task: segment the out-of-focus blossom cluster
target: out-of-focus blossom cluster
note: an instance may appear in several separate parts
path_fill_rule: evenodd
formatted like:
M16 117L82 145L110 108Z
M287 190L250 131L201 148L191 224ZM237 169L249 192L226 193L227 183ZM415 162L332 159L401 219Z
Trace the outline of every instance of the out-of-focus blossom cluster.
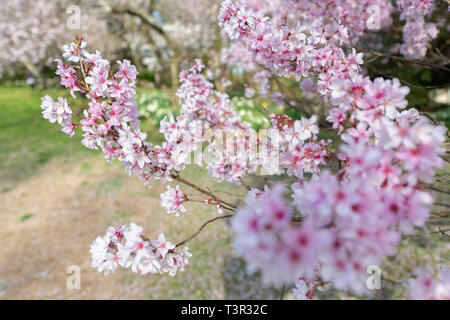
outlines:
M322 282L329 282L339 289L350 289L359 294L364 293L367 277L366 270L369 265L379 265L384 256L394 254L402 232L410 232L414 226L422 226L427 219L432 199L430 195L419 189L415 182L411 187L404 180L390 187L383 176L387 171L382 162L378 164L372 153L357 164L369 171L366 177L338 178L325 171L319 177L292 185L292 203L288 202L283 195L283 187L279 185L261 192L257 191L248 194L245 206L239 208L232 222L232 227L235 233L233 243L236 251L244 257L253 270L262 270L265 281L273 283L291 283L302 277L307 283Z
M247 195L245 206L239 208L232 220L232 227L235 233L233 244L237 253L243 256L247 262L250 271L262 270L263 279L267 282L280 283L287 283L294 282L301 274L306 273L310 279L314 273L314 265L317 261L317 256L320 248L328 243L327 234L323 232L315 232L314 225L304 223L300 226L298 222L292 222L294 209L291 204L285 201L283 195L284 189L283 185L277 185L270 189L266 188L264 191L254 190Z
M450 300L450 270L448 266L443 266L439 271L436 277L434 277L434 273L431 267L419 268L415 271L416 278L411 279L409 280L407 288L411 299L418 300Z
M423 58L426 54L428 46L428 43L436 37L438 33L438 29L435 23L426 22L424 18L432 12L434 4L434 0L401 0L397 2L398 7L401 11L400 19L405 20L405 24L403 28L403 43L400 48L400 51L406 58L419 59Z
M4 71L14 73L19 68L25 66L28 72L40 73L42 67L51 65L54 59L61 54L60 48L77 34L82 34L91 41L96 43L99 48L111 55L113 50L109 50L118 44L115 38L110 36L107 23L102 15L102 11L92 7L85 1L78 1L76 7L73 1L69 0L52 1L42 0L29 1L23 0L7 0L2 2L0 13L0 48L0 77Z
M266 281L291 283L301 278L311 283L325 281L333 283L338 289L349 289L362 294L365 289L366 267L380 263L384 256L394 254L401 234L425 223L432 203L432 196L423 190L421 183L432 183L435 168L443 165L441 144L445 141L445 129L434 125L414 109L404 110L407 106L408 87L403 87L398 80L371 79L360 74L361 55L354 50L347 56L338 44L348 40L344 25L331 32L314 24L289 27L271 20L259 12L224 1L218 20L230 38L244 41L259 63L280 76L301 78L306 76L317 78L317 84L307 86L318 91L334 106L327 119L338 130L344 143L337 156L343 167L336 175L321 171L309 181L301 180L293 185L293 203L289 204L282 195L282 187L276 186L259 194L248 194L245 207L239 208L232 224L235 233L234 246L252 268L261 269ZM271 116L274 127L281 128L294 122L285 115ZM301 119L301 124L312 129L306 131L309 136L315 134L314 120ZM300 286L305 293L311 289L306 282Z

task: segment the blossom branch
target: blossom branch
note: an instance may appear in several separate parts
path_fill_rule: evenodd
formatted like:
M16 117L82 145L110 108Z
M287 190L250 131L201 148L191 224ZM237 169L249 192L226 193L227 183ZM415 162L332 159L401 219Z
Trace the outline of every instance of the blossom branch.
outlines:
M444 70L442 71L450 72L450 68L445 67L445 66L433 63L426 61L417 60L409 59L404 57L376 51L372 50L362 50L363 53L365 53L381 57L384 57L400 61L407 63L425 66L428 67L435 69Z
M171 177L176 180L195 189L200 192L208 196L233 209L233 212L236 208L237 207L217 197L217 196L210 192L182 178L177 174L178 175L172 175Z
M209 220L208 220L199 227L196 232L186 239L176 244L175 247L176 248L183 245L198 236L202 231L208 224L218 220L230 218L234 215L232 214L227 214L229 215L224 215L213 218Z

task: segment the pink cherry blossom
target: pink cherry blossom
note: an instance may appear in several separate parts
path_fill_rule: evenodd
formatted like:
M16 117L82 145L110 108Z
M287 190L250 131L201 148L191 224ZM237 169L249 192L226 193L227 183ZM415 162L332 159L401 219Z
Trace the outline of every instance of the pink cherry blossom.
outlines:
M165 240L164 234L160 234L157 240L148 240L142 237L143 228L131 222L129 226L123 225L117 228L109 227L106 234L102 237L97 237L91 246L92 262L92 266L102 272L106 275L115 271L118 266L125 268L130 268L134 273L147 274L167 273L171 275L175 275L177 271L183 271L185 267L188 263L188 259L191 255L185 247L180 253L174 252L176 246Z
M180 187L178 185L174 188L169 187L171 186L167 186L167 191L161 194L161 204L167 211L167 213L171 214L173 213L176 217L180 217L181 213L186 211L185 206L184 208L183 203L187 201L187 196L180 191Z
M431 267L427 266L426 268L419 268L415 270L415 274L416 278L410 279L408 283L408 290L410 294L410 298L416 300L450 300L450 269L446 266L442 266L436 278L434 277L434 273Z
M125 59L126 60L121 61L117 61L117 62L119 66L119 70L115 75L115 77L126 78L131 81L135 80L138 73L135 66L131 65L130 61Z

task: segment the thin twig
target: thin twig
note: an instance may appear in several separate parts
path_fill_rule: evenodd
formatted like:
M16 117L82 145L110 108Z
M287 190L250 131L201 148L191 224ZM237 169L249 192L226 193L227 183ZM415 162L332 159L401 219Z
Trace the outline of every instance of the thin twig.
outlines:
M447 207L450 208L450 204L441 203L435 202L434 205Z
M211 192L201 188L198 186L182 178L178 175L172 175L172 178L195 189L200 192L208 196L233 209L236 209L236 206L225 201L219 198Z
M227 214L229 215L224 215L216 217L212 219L208 220L199 227L196 232L186 239L176 244L176 248L183 245L188 242L190 241L200 234L201 232L208 224L217 220L229 218L233 216L233 214Z
M450 194L450 191L448 190L439 189L433 186L428 186L425 188L438 192Z
M285 293L286 288L286 284L283 284L282 288L281 289L280 300L283 300Z
M399 284L400 282L387 276L383 274L381 276L382 280L384 280L393 284Z
M216 204L212 202L210 203L206 203L205 200L201 200L193 199L189 198L188 201L189 202L201 203L209 205L216 205ZM222 204L221 206L220 204L220 207L226 210L233 212L235 212L235 210L226 206Z
M450 227L449 229L442 229L439 227L437 231L435 231L424 233L415 234L413 235L405 236L405 238L412 238L422 236L424 235L437 234L439 233L448 237L449 237L449 235L445 233L450 231Z
M239 180L243 187L245 187L249 192L251 189L251 187L245 182L243 178L240 178Z
M426 66L436 69L440 69L445 71L450 73L450 69L444 66L425 61L423 61L408 59L404 57L375 51L371 50L361 50L362 52L379 56L383 57L387 57L392 59L414 64Z

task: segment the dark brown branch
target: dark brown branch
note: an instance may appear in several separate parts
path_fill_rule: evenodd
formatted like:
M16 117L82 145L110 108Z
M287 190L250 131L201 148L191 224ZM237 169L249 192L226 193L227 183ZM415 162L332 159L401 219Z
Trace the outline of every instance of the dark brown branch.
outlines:
M433 63L425 61L414 60L403 57L375 51L371 50L360 50L364 53L375 55L377 56L390 58L396 60L402 61L404 62L413 64L426 66L431 68L438 69L448 72L450 72L450 69L442 65L440 65Z
M447 207L450 208L450 204L441 203L435 202L434 205Z
M193 188L202 193L216 200L220 203L224 204L234 210L236 209L236 206L225 201L217 197L217 196L210 192L206 190L201 188L194 184L182 178L178 175L172 175L172 179L173 178L178 181Z
M285 293L286 288L286 284L283 284L282 288L281 289L280 300L283 300Z
M111 13L120 15L127 14L139 18L144 24L148 25L151 29L155 31L165 39L170 47L174 46L173 45L172 41L160 26L156 24L152 16L147 11L140 7L136 1L130 0L128 2L129 7L122 9L111 6L108 2L104 0L100 0L100 2L105 9L106 10L111 12Z
M433 234L437 234L439 233L448 237L450 236L445 232L449 232L450 230L450 229L442 229L439 227L437 231L433 231L425 233L421 233L407 236L404 237L407 238L412 238L427 235Z
M127 14L140 18L142 22L146 24L158 33L164 37L165 37L165 33L164 33L163 29L153 22L153 20L149 14L143 10L139 8L135 7L137 8L129 8L121 10L120 10L116 8L112 8L112 13L117 14Z
M434 191L444 193L450 194L450 190L447 190L439 189L433 186L427 186L426 188L431 190Z
M296 98L288 99L288 98L282 84L281 83L277 77L274 77L274 80L278 87L281 93L285 97L285 101L286 105L297 110L298 111L303 113L309 117L311 116L313 112L310 110L306 110L306 108L302 108L296 105L292 105L288 102L291 100L295 100L298 101L298 99Z
M205 201L204 200L190 199L190 197L187 201L189 202L200 203L211 205L217 205L214 203L205 203ZM221 205L221 209L222 208L229 211L234 212L235 212L235 210L224 205Z
M224 215L216 217L212 219L208 220L199 227L196 232L186 239L176 244L176 248L183 245L188 242L190 241L200 234L201 232L208 224L213 222L217 220L229 218L233 216L233 214L227 214L229 215Z
M389 282L396 285L400 283L400 282L394 279L387 276L383 273L381 276L382 280Z
M429 86L417 85L407 81L403 79L400 79L395 76L394 75L383 72L373 66L369 64L367 67L375 72L376 74L388 79L391 79L396 78L403 84L408 86L412 88L427 89L432 89L445 88L449 86L450 85L449 83L441 84L442 85Z

